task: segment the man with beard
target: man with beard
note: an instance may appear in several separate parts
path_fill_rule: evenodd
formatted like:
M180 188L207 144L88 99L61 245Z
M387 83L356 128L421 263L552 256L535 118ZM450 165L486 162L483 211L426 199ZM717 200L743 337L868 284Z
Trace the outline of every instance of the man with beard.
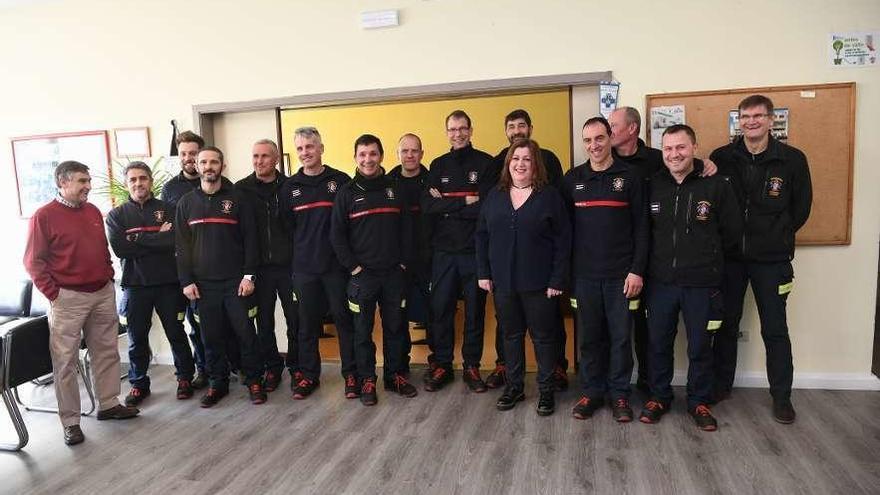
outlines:
M434 227L431 238L433 252L432 267L432 356L429 360L434 366L425 384L426 391L438 391L453 380L452 365L454 346L454 319L458 297L463 294L465 305L465 318L462 348L464 365L463 380L471 391L481 393L487 390L479 371L483 348L486 292L478 288L476 276L475 231L481 205L480 201L498 181L490 155L474 148L471 142L473 130L469 116L463 110L455 110L446 119L446 131L451 147L450 151L431 162L428 187L422 199L422 212L429 216Z
M557 314L555 318L555 332L559 356L552 375L555 390L560 391L566 389L568 385L567 371L568 365L565 349L567 338L561 308L557 308ZM505 116L505 133L508 140L511 144L517 139L530 139L534 128L529 113L522 109L515 109ZM503 330L496 316L496 335L495 339L496 357L496 368L486 377L486 385L490 388L500 388L506 383L506 365L505 367ZM541 158L547 173L548 184L558 188L561 184L563 173L561 162L554 152L544 148L540 148ZM500 176L509 147L503 147L494 158L494 164L497 176Z
M285 364L280 357L275 336L275 305L276 297L280 300L287 328L288 350L286 363L292 378L298 370L297 362L296 337L298 325L297 305L294 300L290 270L292 252L289 233L280 208L280 188L287 177L276 167L280 159L276 142L262 138L253 145L252 154L253 173L236 183L236 187L252 201L257 226L260 257L255 291L257 302L257 333L265 372L263 384L266 392L274 392L281 380L281 373Z
M222 151L209 145L198 152L197 163L200 175L200 188L185 194L178 204L175 223L178 276L185 297L198 304L205 346L210 385L207 394L200 399L202 407L213 407L228 393L229 371L226 352L228 335L223 326L228 323L240 346L242 371L245 376L244 383L248 388L252 404L263 404L267 398L261 384L262 369L256 334L249 316L246 298L253 293L256 270L259 258L256 229L250 203L233 187L221 181L224 162Z
M126 318L129 343L129 378L131 388L125 400L126 405L137 406L150 395L149 360L149 332L151 328L153 311L157 313L171 347L178 382L177 399L187 399L193 396L192 382L194 373L194 362L183 325L185 299L180 295L174 253L174 234L172 227L174 208L168 203L155 198L152 193L153 180L152 171L144 162L136 161L126 166L123 172L129 194L129 201L111 210L106 219L111 247L121 262L123 271L121 285L126 296L123 312Z

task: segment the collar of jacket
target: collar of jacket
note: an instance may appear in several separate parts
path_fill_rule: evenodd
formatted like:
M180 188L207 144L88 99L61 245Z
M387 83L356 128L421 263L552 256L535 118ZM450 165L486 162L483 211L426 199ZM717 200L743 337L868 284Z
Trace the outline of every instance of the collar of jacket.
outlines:
M143 206L147 206L147 205L156 201L156 196L151 193L149 198L144 202ZM132 203L138 206L141 204L136 201L129 195L129 203Z
M585 167L584 177L589 180L590 179L601 174L608 173L617 173L625 171L627 168L626 164L615 157L612 162L611 166L609 168L602 171L594 171L590 165L589 159L584 165Z
M364 191L376 190L387 186L387 178L383 168L380 167L380 173L374 177L365 177L356 171L354 179L355 186Z
M781 143L771 135L768 137L768 144L763 153L763 161L781 158ZM740 136L734 143L734 150L739 154L749 159L751 159L753 155L746 146L744 137Z
M256 177L256 172L253 172L245 178L245 182L252 185L257 186L264 185L273 184L277 186L284 182L287 177L280 171L276 167L275 172L275 178L273 181L267 182L262 181Z
M309 186L313 186L321 183L333 176L343 173L326 164L323 164L324 169L322 173L315 176L306 175L302 166L297 173L289 178L295 183Z
M626 159L637 158L642 159L646 159L647 149L648 148L645 142L641 138L637 138L637 148L634 154L627 156L623 156L618 153L616 149L612 149L613 156L616 158Z
M465 147L457 149L450 148L450 154L452 158L458 161L463 161L466 157L472 153L474 149L472 143L468 143Z
M413 180L420 179L427 176L429 170L422 164L419 165L420 172L418 175L411 177L407 177L403 176L402 171L402 165L398 164L388 174L389 177L400 180Z
M704 164L702 160L694 158L694 168L684 179L681 184L684 184L692 180L703 178L702 173L704 168ZM664 166L664 168L656 173L654 177L665 179L673 183L677 183L668 168Z

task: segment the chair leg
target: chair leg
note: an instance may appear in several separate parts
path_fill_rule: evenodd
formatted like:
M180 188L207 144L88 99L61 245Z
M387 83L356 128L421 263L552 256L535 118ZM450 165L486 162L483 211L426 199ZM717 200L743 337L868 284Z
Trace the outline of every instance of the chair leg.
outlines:
M2 397L14 425L18 438L18 443L0 443L0 450L19 451L29 442L29 435L26 426L16 403L9 389L2 391Z
M88 416L95 412L97 405L92 383L90 363L87 352L84 357L77 362L76 368L83 380L86 391L91 405L87 411L81 411L81 416ZM50 407L36 406L25 403L20 397L17 387L13 387L10 399L12 399L23 407L28 411L55 413L59 412L57 407Z

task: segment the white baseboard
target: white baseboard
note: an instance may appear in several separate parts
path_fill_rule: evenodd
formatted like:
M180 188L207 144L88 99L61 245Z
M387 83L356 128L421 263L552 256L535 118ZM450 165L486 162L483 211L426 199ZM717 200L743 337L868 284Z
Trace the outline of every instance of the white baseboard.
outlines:
M795 372L793 379L793 389L854 390L880 391L880 378L870 373L825 373L805 372L801 373ZM769 388L769 383L765 372L741 372L736 374L734 386L746 388ZM680 386L686 386L687 370L676 370L673 379L673 385Z

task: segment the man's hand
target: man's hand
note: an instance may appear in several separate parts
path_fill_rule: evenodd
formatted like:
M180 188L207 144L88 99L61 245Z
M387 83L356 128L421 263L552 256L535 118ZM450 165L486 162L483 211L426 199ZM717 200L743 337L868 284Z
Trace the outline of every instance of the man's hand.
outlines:
M357 275L363 271L363 270L362 266L358 265L350 272L351 276L353 276Z
M246 297L252 294L254 290L254 282L247 278L243 278L240 283L238 291L238 295L242 297Z
M643 278L640 276L629 272L624 282L623 291L627 299L637 297L642 290L643 284Z
M430 195L435 198L442 198L442 195L438 189L432 187L429 190Z
M192 301L196 300L200 298L200 293L198 288L196 284L192 283L183 288L183 293L188 300Z
M164 222L160 228L159 232L166 232L171 230L173 225L169 222Z
M466 205L470 205L475 203L479 201L479 196L465 196L465 201Z
M707 158L703 160L704 166L703 171L701 175L703 177L707 177L712 176L716 174L718 170L716 164L712 161Z
M480 279L479 278L478 283L479 288L490 293L494 292L493 291L493 283L491 279Z
M562 291L551 287L548 287L546 291L546 295L548 299L562 295Z

